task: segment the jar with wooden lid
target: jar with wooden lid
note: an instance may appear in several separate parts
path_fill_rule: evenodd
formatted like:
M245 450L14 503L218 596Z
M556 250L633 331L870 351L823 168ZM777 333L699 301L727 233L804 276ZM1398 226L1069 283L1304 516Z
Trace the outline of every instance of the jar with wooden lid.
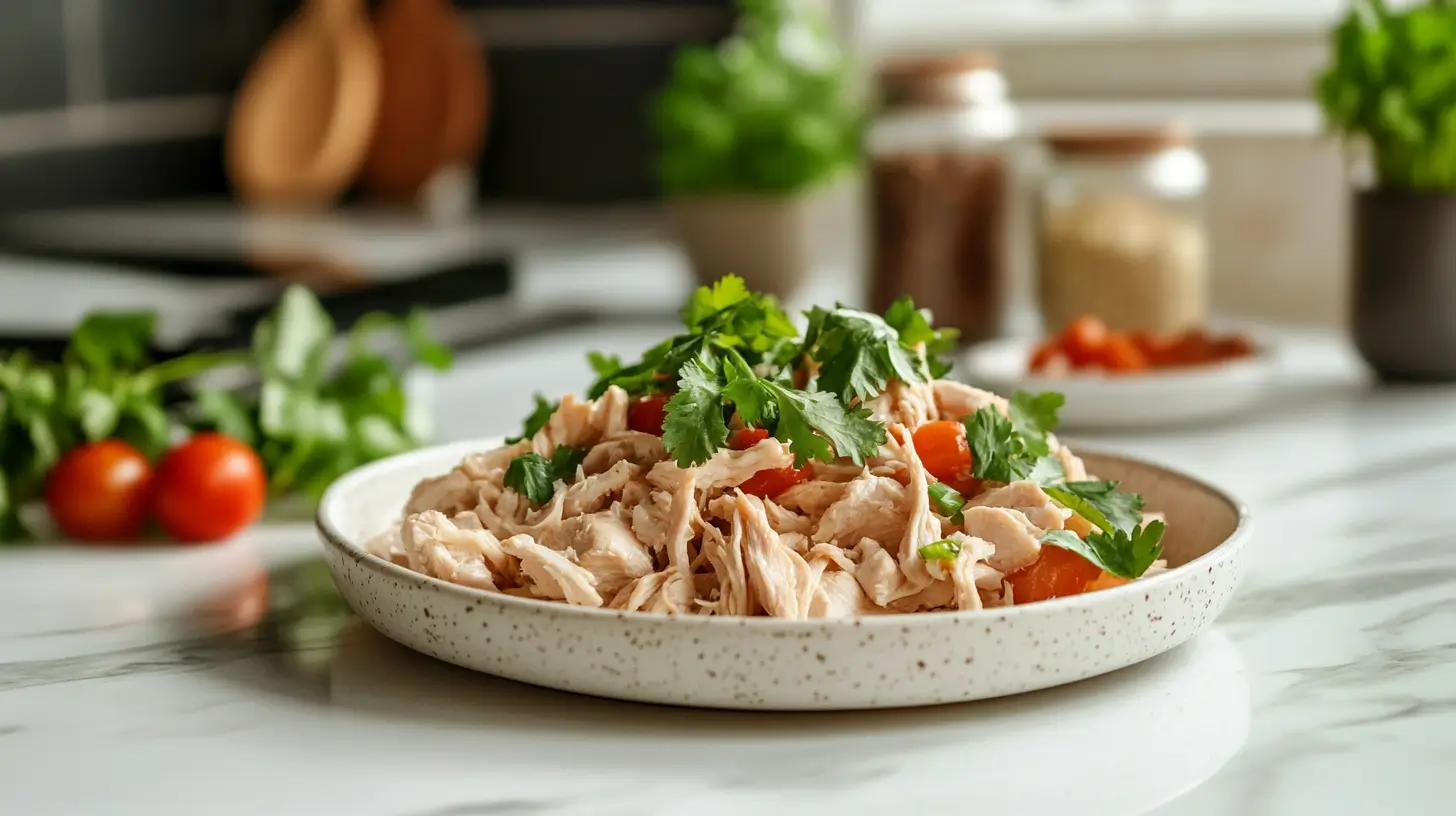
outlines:
M1172 127L1134 130L1053 133L1047 137L1048 161L1040 185L1037 223L1040 308L1045 329L1055 331L1082 314L1096 315L1113 329L1173 332L1203 324L1207 313L1208 270L1204 209L1207 171L1204 160L1185 133Z
M994 337L1001 329L1005 284L1005 240L1010 142L1016 131L1016 118L994 55L982 51L947 56L899 61L883 66L878 75L879 111L868 132L872 225L871 303L881 312L900 296L911 295L918 306L933 308L937 323L959 329L965 342Z

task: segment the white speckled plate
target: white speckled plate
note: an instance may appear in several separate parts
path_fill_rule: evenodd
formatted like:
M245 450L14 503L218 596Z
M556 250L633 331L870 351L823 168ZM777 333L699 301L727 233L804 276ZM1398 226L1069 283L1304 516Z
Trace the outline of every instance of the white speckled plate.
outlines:
M1008 395L1019 389L1035 392L1058 391L1065 395L1066 403L1060 414L1062 430L1120 429L1176 425L1209 421L1239 415L1256 405L1268 393L1276 367L1276 354L1270 345L1262 343L1257 356L1202 367L1127 375L1076 373L1056 378L1031 375L1026 368L1034 344L1021 339L984 343L971 348L955 375L986 389Z
M703 707L776 710L853 709L913 706L997 697L1064 684L1129 666L1179 645L1209 625L1225 606L1243 574L1247 516L1240 504L1213 487L1161 467L1110 455L1083 454L1091 471L1146 495L1149 509L1167 513L1166 553L1174 570L1118 588L1006 609L876 616L846 620L789 621L759 618L683 617L582 608L476 590L421 575L367 553L363 543L390 526L417 480L448 471L468 452L492 448L498 439L425 449L368 465L343 477L324 495L317 523L335 582L355 612L386 636L412 649L472 669L551 688L628 700Z

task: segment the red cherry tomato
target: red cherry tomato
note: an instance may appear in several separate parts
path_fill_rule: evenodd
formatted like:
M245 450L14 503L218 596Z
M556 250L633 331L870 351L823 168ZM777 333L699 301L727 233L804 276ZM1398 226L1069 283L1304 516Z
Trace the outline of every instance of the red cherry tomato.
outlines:
M657 394L642 397L629 406L627 416L629 429L635 431L661 436L665 419L666 405L670 397L662 394Z
M806 463L803 468L786 467L786 468L761 470L738 486L743 492L765 498L772 498L796 485L814 479L814 470L811 463Z
M215 433L203 433L195 436L171 450L159 464L153 489L153 513L164 530L176 540L186 542L207 542L225 538L256 520L266 500L266 478L261 460L249 446L231 437Z
M1074 366L1081 367L1095 364L1107 340L1108 330L1105 324L1095 316L1085 315L1071 321L1064 330L1060 338L1060 345Z
M1098 579L1102 571L1098 567L1072 551L1053 545L1042 545L1038 560L1006 577L1013 589L1013 601L1018 605L1025 603L1079 594L1086 590L1090 582Z
M765 428L743 428L733 432L730 438L730 447L735 450L745 450L754 446L771 436Z
M1142 371L1148 368L1148 361L1133 341L1126 334L1117 333L1109 335L1099 357L1102 367L1111 372L1128 373Z
M1056 358L1063 353L1056 341L1048 339L1041 342L1035 348L1029 362L1029 372L1034 373L1041 373L1048 369Z
M148 495L153 479L153 469L144 454L122 440L109 439L75 448L64 455L49 474L45 489L45 502L50 513L63 532L73 538L85 541L117 541L135 538L145 523L148 506Z
M969 479L973 463L973 458L965 434L965 429L961 422L949 420L928 422L916 429L913 435L914 447L927 471L938 480L954 486Z

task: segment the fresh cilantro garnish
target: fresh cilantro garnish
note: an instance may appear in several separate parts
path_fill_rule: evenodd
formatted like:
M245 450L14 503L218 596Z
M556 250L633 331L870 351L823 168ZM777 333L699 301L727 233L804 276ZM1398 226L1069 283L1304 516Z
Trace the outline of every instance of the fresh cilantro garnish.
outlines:
M930 376L933 379L944 377L951 369L953 365L939 356L954 350L960 332L954 328L934 329L933 324L933 313L928 309L916 309L910 297L903 297L896 300L885 313L884 321L898 332L901 343L910 348L922 345Z
M953 523L959 524L964 520L960 513L968 501L957 491L942 482L932 482L926 487L930 500L940 514L951 519Z
M961 551L961 545L957 542L948 538L922 546L919 550L920 557L927 561L953 561Z
M907 299L899 300L885 318L839 305L833 311L815 307L808 314L809 325L802 348L819 365L818 389L836 394L846 404L854 399L869 399L882 392L891 378L913 383L927 381L934 377L924 349L933 344L939 350L955 340L929 328L928 315L916 311ZM912 339L907 339L896 325L904 327Z
M552 402L544 398L541 394L537 393L534 397L535 407L525 420L522 435L506 438L505 443L512 444L534 437L540 430L546 426L558 407L558 403Z
M848 457L856 464L862 464L887 439L884 425L870 419L868 408L847 409L833 394L823 391L800 391L774 380L760 378L740 360L734 360L730 354L727 369L728 382L722 393L731 400L745 424L770 426L775 437L790 444L797 467L809 459L831 462L838 456Z
M1143 498L1139 494L1117 492L1118 481L1080 481L1044 486L1045 492L1063 506L1075 512L1104 531L1131 530L1140 523Z
M1137 579L1162 555L1162 537L1166 526L1160 521L1152 521L1145 525L1137 526L1130 530L1094 531L1084 540L1070 531L1062 530L1048 532L1041 539L1042 543L1061 547L1076 553L1112 575L1127 579Z
M684 366L678 385L679 391L667 402L663 437L664 447L672 453L676 462L683 467L706 460L726 442L728 431L724 416L721 376L714 361L703 362L694 360Z
M527 497L533 504L540 505L550 500L554 493L555 481L572 479L587 450L560 445L549 460L535 453L526 454L513 458L508 466L504 479L505 486Z
M973 458L972 476L990 481L1009 482L1034 478L1040 482L1048 482L1065 476L1061 463L1052 456L1047 435L1055 429L1058 420L1057 413L1064 400L1061 394L1050 392L1035 395L1019 390L1011 399L1009 420L993 405L987 405L962 419Z
M588 362L594 373L599 377L610 377L621 371L623 367L620 358L616 355L610 355L594 351L588 353Z

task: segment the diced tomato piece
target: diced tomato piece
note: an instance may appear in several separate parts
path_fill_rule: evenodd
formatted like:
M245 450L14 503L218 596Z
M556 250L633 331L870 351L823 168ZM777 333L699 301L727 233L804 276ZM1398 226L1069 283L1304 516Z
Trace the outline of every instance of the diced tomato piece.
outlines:
M784 468L760 470L738 486L743 492L765 498L772 498L794 486L811 480L815 476L812 463L807 463L801 468L788 467Z
M1130 582L1129 580L1112 574L1103 570L1096 578L1087 583L1084 591L1089 592L1116 587Z
M1087 590L1088 584L1100 576L1102 570L1081 556L1069 550L1053 545L1042 545L1038 560L1006 577L1013 588L1013 599L1016 604L1020 604L1079 594Z
M1043 373L1062 352L1055 340L1049 339L1043 341L1036 346L1030 359L1028 368L1031 373Z
M1108 336L1108 329L1100 319L1091 315L1085 315L1072 320L1063 331L1059 339L1061 348L1075 367L1082 367L1097 364Z
M730 436L730 447L735 450L745 450L754 446L771 436L766 428L744 428L734 431Z
M974 461L965 434L965 429L960 421L942 420L924 424L915 430L913 436L914 447L927 471L939 481L952 484L969 478Z
M661 393L642 397L629 406L627 414L628 426L630 430L662 436L665 417L666 405L670 397Z
M1218 359L1225 360L1237 359L1253 355L1253 345L1246 337L1235 335L1219 338L1213 342L1214 352Z
M1109 371L1125 373L1141 371L1148 368L1148 361L1129 336L1119 333L1110 334L1099 356L1102 366Z

